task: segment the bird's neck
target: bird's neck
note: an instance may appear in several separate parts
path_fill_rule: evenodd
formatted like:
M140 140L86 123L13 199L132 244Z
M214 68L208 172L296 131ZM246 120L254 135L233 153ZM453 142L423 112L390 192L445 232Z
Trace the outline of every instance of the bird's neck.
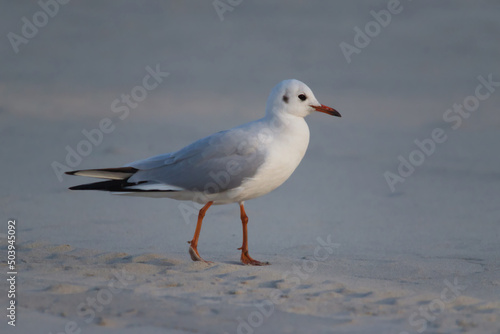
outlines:
M286 113L267 113L263 120L265 122L274 129L280 130L284 130L288 128L293 128L299 125L305 125L307 128L307 124L302 116L301 117Z
M264 124L264 127L270 130L270 133L283 137L293 137L297 140L307 142L309 141L309 129L307 124L304 118L295 115L280 113L282 114L267 114L262 120Z

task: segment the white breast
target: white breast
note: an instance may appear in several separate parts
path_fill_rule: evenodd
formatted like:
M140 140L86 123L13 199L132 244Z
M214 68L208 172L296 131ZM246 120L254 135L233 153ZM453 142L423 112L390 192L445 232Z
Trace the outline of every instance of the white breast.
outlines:
M233 201L242 201L258 197L268 193L275 189L285 182L292 174L304 156L308 146L309 140L309 129L304 119L300 117L291 116L286 121L285 125L278 128L271 128L266 144L267 150L266 160L258 170L254 177L245 180L240 187L230 190Z

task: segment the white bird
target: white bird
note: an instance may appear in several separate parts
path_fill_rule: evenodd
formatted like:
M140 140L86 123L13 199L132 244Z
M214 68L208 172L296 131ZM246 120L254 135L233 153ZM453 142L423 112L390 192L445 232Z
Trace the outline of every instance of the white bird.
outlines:
M219 132L199 140L176 152L159 155L133 162L121 168L109 168L71 171L65 174L107 179L107 181L81 185L68 188L72 190L102 190L124 195L174 198L178 200L190 200L204 205L199 212L196 230L190 244L189 252L193 261L204 261L197 250L198 240L205 212L213 204L239 203L243 230L243 242L241 248L241 263L249 265L264 265L269 263L255 260L248 254L247 227L248 219L244 207L244 202L271 192L285 182L297 167L304 156L309 142L309 129L304 117L316 111L340 117L340 113L333 108L320 104L309 87L300 81L294 79L282 81L274 87L267 101L266 115L262 118L225 131Z

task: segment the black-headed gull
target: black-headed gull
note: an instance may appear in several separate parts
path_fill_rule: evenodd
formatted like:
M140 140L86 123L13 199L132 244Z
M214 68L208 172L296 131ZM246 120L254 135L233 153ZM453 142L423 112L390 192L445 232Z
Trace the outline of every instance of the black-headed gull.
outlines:
M106 181L70 187L74 190L102 190L124 195L174 198L178 200L190 200L204 205L199 212L196 229L189 250L192 260L205 262L198 253L197 246L203 218L208 208L213 204L239 203L243 230L243 242L241 248L241 263L249 265L264 265L269 263L255 260L248 254L247 227L248 219L244 207L244 201L267 194L285 182L297 167L305 154L309 141L309 129L304 117L316 111L340 117L340 113L330 107L320 104L309 87L300 81L292 79L283 81L274 87L267 101L265 117L225 131L219 132L199 140L176 152L154 156L147 159L133 162L124 167L71 171L66 174L108 179Z

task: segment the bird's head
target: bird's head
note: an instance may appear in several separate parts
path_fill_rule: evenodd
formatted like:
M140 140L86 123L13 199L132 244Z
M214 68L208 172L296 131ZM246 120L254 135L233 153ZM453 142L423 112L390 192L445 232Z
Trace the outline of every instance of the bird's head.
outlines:
M301 117L304 117L316 111L322 112L334 116L341 117L340 113L333 108L320 104L315 97L311 89L304 83L298 80L291 79L289 80L284 80L274 87L268 99L266 107L266 113L269 115L278 115L282 113L290 114Z

